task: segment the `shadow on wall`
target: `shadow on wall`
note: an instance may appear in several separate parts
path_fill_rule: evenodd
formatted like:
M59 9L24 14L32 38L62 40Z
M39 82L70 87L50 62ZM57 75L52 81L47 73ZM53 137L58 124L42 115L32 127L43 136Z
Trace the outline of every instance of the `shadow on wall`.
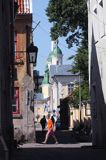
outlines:
M80 134L81 133L85 135L91 135L91 118L86 119L85 117L84 120L84 121L79 122L79 120L73 121L74 126L73 131L75 133Z
M106 146L106 106L104 98L104 96L102 88L101 76L100 71L102 69L102 76L104 71L104 70L98 63L97 52L98 54L98 48L96 48L96 44L97 46L99 42L95 44L94 34L92 28L92 46L91 55L90 78L90 86L91 100L91 104L92 120L92 127L93 133L92 135L93 145L100 146ZM102 51L100 54L101 58L102 56ZM99 66L102 68L100 69ZM104 78L103 80L105 80Z
M61 99L60 102L60 114L61 128L63 130L68 130L70 126L70 108L69 107L67 98L63 99Z

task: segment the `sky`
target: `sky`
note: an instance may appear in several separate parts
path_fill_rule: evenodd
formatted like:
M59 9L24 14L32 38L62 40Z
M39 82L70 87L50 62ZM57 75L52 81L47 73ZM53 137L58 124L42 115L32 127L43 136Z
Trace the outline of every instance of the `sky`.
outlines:
M33 37L34 45L36 45L38 48L38 52L37 61L36 70L38 70L41 76L42 75L44 74L44 72L46 61L48 56L51 51L51 42L50 31L50 27L52 27L52 25L53 24L49 23L48 18L46 15L45 9L47 8L49 0L32 0L33 12L33 28L36 27L36 28L33 33ZM66 38L59 38L59 43L58 45L62 51L63 55L63 64L70 64L72 63L68 60L67 60L71 55L75 54L75 48L69 49L68 50L67 45L65 41ZM40 20L39 26L38 24L37 28L36 26Z

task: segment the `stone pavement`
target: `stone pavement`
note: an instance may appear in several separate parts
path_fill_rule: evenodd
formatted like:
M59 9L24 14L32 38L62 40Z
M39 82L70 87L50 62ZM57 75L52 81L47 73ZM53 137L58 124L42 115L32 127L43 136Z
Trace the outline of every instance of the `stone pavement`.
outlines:
M64 160L104 160L106 157L106 149L93 149L91 143L85 143L67 144L48 144L32 143L29 143L25 144L18 149L14 151L12 158L12 160L61 160L59 159Z
M69 130L68 131L66 130L59 130L55 132L55 134L59 143L62 144L60 143L65 144L73 144L77 142L91 142L91 137L87 135L79 135L81 136L73 134L73 132ZM36 142L38 143L42 143L40 142L44 141L46 133L46 131L41 132L43 131L36 131ZM48 141L49 144L54 143L53 139L50 137Z
M19 149L21 149L25 148L23 149L28 148L81 148L86 147L84 148L89 147L89 148L92 147L92 143L88 142L90 143L81 143L67 144L61 144L63 143L55 144L56 143L50 144L49 142L49 144L35 143L29 143L23 144L22 147L21 145Z
M14 151L12 153L12 160L32 160L36 159L37 160L42 160L44 159L53 160L51 159L55 160L59 155L62 159L62 160L66 159L66 155L69 155L70 157L70 154L73 155L73 158L80 154L80 150L85 149L86 152L89 148L91 151L92 147L92 144L89 138L90 137L82 136L75 136L72 131L61 130L61 131L59 130L55 132L57 138L59 142L59 144L54 144L54 140L51 138L50 137L47 144L43 144L40 142L44 141L45 136L46 132L47 131L42 132L41 130L37 130L36 133L36 143L25 143L18 148L19 149L14 149ZM1 154L1 151L0 153L0 160L5 160L4 155ZM73 153L76 152L75 154Z
M11 160L61 160L59 159L64 160L104 160L104 155L106 158L106 149L94 149L92 146L91 139L88 138L90 137L82 136L74 136L72 132L70 131L58 131L55 133L57 138L59 142L59 144L54 144L54 143L53 139L49 139L47 144L43 144L41 143L44 139L46 132L37 131L36 134L36 143L28 143L24 144L14 151Z

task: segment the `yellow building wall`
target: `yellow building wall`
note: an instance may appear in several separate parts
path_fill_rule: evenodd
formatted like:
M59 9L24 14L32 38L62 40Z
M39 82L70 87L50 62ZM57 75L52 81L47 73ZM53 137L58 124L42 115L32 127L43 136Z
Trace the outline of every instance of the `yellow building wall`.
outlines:
M42 86L42 91L44 98L46 98L50 96L49 91L49 85L47 84L46 86L46 84Z

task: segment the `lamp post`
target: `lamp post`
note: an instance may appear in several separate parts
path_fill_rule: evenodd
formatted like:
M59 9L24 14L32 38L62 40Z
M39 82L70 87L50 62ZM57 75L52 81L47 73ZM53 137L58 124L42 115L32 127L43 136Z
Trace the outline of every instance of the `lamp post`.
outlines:
M80 123L81 121L81 74L79 70L79 106L80 118Z

